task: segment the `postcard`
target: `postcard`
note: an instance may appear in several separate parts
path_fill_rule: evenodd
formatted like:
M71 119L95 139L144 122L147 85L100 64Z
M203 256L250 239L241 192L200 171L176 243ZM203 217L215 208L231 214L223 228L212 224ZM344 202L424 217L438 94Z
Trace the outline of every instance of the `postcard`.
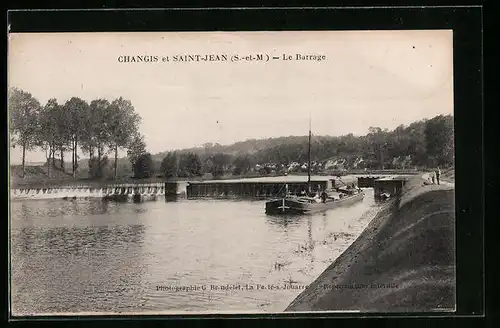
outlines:
M12 316L221 314L455 312L456 306L453 62L453 30L348 30L342 31L43 33L10 33L8 37L8 95L10 187L10 308Z

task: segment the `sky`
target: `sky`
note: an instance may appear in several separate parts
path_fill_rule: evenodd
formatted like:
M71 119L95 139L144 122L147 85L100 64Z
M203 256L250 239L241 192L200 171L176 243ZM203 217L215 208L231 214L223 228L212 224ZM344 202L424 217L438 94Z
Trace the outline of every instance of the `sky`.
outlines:
M453 47L451 30L422 30L418 31L304 31L248 32L63 33L9 34L8 53L8 85L29 92L43 104L55 97L61 105L75 95L89 102L98 98L114 99L120 97L130 100L141 117L140 132L144 135L148 150L153 154L167 150L200 146L207 142L228 144L249 139L308 134L310 116L313 135L366 134L370 126L392 129L400 125L426 118L453 113ZM230 60L223 62L172 62L172 56L184 54L226 54ZM231 62L230 57L236 54L240 56L261 54L281 57L277 60ZM158 62L119 63L118 56L138 56L158 56ZM324 61L282 60L283 53L295 59L296 54L325 56ZM45 152L27 152L27 162L44 161ZM21 163L21 150L17 147L10 150L11 164ZM170 62L162 62L162 58L169 56Z

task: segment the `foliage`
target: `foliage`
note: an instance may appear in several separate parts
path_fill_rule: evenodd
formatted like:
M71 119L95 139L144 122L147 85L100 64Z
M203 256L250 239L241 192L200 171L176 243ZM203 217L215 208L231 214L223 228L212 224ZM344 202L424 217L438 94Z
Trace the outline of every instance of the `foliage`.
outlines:
M22 147L23 153L22 163L23 177L25 170L25 154L26 150L31 150L38 146L37 137L40 133L39 120L41 109L40 103L29 93L16 88L12 88L9 93L8 106L10 119L9 124L9 128L11 135L11 142L13 146L18 145Z
M450 116L444 116L440 115L428 120L425 129L426 150L430 158L436 161L433 163L427 163L431 166L438 166L436 165L444 166L452 164L454 160L454 146L453 123L453 118Z
M133 136L138 134L138 127L141 120L140 116L136 113L134 108L131 102L120 97L114 100L108 108L109 114L109 123L108 127L109 135L109 146L114 152L114 178L116 178L117 168L118 150L126 147L133 141Z
M109 166L109 161L106 155L100 159L94 157L90 159L88 164L89 166L89 178L94 179L98 179L105 178L107 175L107 170Z
M64 104L64 109L65 113L64 118L67 120L64 122L67 126L67 136L69 137L71 146L70 147L72 151L72 168L73 176L75 176L78 165L78 147L80 139L85 136L89 132L85 130L86 125L84 123L87 118L86 115L87 114L89 105L83 100L77 97L73 97Z
M139 179L144 178L150 178L154 173L154 166L151 154L149 153L142 153L137 159L133 167L134 173L134 177Z
M93 138L93 142L91 144L96 150L98 159L106 153L106 146L110 144L111 140L111 134L110 127L113 123L114 118L110 110L110 104L108 100L104 99L98 99L91 101L89 106L89 110L91 114L91 126L89 127L89 131Z
M204 172L211 173L214 178L219 178L224 175L232 161L232 159L230 155L222 153L217 153L209 157L208 164L209 162L208 168L209 169Z
M271 172L271 168L267 166L264 166L259 169L259 174L264 175L269 175Z
M117 176L118 165L127 166L130 172L138 170L139 176L146 176L157 169L167 178L176 177L198 177L208 173L217 178L229 173L241 175L249 172L267 174L288 171L304 171L308 160L308 135L294 136L241 141L228 146L215 143L206 143L201 147L161 153L153 156L147 155L145 139L138 131L141 119L131 102L121 97L114 99L111 103L105 99L95 99L89 103L74 96L61 106L56 99L49 99L43 107L30 93L14 88L9 90L8 106L11 147L21 146L23 150L23 173L26 150L40 148L46 151L48 162L56 163L64 170L64 153L70 150L72 154L72 174L77 172L79 150L90 155L88 175L93 178L104 177L109 166L108 154L113 153L113 178ZM312 136L311 147L312 172L319 172L328 163L329 170L343 170L347 168L366 168L370 169L451 166L454 161L454 128L453 115L440 115L430 119L413 122L407 126L401 125L392 130L370 126L366 135L358 136L351 134L340 136ZM118 159L118 150L127 149L127 157L132 165L127 165L127 159ZM149 156L156 166L149 166ZM61 159L55 160L57 153Z
M140 134L136 134L133 138L129 145L129 147L127 151L127 157L134 168L135 164L142 155L146 154L146 145L144 139L144 137Z
M180 156L179 163L179 170L178 177L198 177L203 174L201 161L198 155L194 153L190 152L189 153L185 153Z
M21 145L24 143L29 143L28 147L35 147L34 140L36 136L38 121L38 117L41 110L41 105L30 93L14 88L9 91L8 107L10 116L10 120L9 124L10 132L16 136L15 140L17 145Z
M55 150L56 144L56 140L58 132L58 126L57 124L58 116L60 113L59 106L56 99L49 99L47 103L41 110L39 114L38 120L37 139L36 144L44 150L45 150L47 157L48 176L50 177L50 169L52 165L51 161L54 157Z
M174 152L170 152L166 154L166 155L163 159L160 166L160 170L165 178L169 179L170 178L177 177L178 173L178 163L177 154Z
M445 166L453 165L453 117L449 115L414 122L407 126L401 125L391 131L377 127L370 127L367 134L363 136L356 136L352 134L337 137L329 136L313 136L311 144L311 156L313 162L325 163L329 160L342 158L346 160L345 164L333 166L338 169L345 168L360 168L377 169L404 168L433 165L432 158L436 158L436 163ZM224 154L232 158L232 172L236 175L243 174L257 164L273 163L277 165L288 166L294 161L303 164L308 162L308 135L257 140L253 139L227 146L217 144L205 143L203 147L185 150L182 152L198 154L203 160L203 171L218 176L226 173L229 166L221 173L220 166L214 165L215 154ZM263 174L268 174L269 169L261 167L255 169ZM300 166L296 166L293 171L303 171ZM318 167L313 167L312 172L318 171Z
M233 162L233 167L234 167L233 171L233 175L241 175L245 174L251 169L252 165L251 158L247 155L240 155L235 158Z
M116 178L118 150L129 147L134 137L138 132L138 127L141 118L136 112L131 102L120 97L116 99L111 103L105 99L95 99L89 104L84 100L74 96L60 106L55 98L49 99L45 106L41 107L38 101L29 93L13 87L9 92L9 123L11 143L13 147L20 145L23 149L23 172L24 166L25 151L40 148L46 152L48 162L55 164L56 152L60 157L57 163L61 170L64 170L64 153L70 149L72 154L71 167L74 178L78 167L79 158L78 153L79 149L90 156L89 163L89 177L99 177L104 175L103 170L107 165L108 161L106 156L110 151L114 152L114 177ZM142 139L142 151L137 152L138 143L136 142L132 151L134 159L145 152L145 145ZM49 175L52 165L48 165Z

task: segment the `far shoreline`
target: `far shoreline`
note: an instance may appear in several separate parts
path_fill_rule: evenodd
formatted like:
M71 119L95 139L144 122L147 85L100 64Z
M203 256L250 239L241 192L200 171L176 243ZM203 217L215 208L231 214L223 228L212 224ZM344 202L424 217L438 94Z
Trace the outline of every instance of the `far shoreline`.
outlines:
M52 178L36 176L31 178L22 178L13 175L11 169L9 184L10 189L30 189L53 188L72 186L84 186L94 188L101 188L112 185L129 184L154 184L170 182L179 182L200 181L219 180L221 181L233 179L247 179L286 176L306 176L308 173L297 172L286 174L271 174L267 175L259 174L233 175L227 175L217 178L210 176L195 177L189 178L171 178L167 179L163 177L159 176L148 178L121 177L116 179L94 179L68 176L63 178ZM337 176L339 177L351 175L361 176L380 175L417 175L424 172L421 170L404 170L392 169L390 170L353 170L341 172L316 172L312 174L315 176Z

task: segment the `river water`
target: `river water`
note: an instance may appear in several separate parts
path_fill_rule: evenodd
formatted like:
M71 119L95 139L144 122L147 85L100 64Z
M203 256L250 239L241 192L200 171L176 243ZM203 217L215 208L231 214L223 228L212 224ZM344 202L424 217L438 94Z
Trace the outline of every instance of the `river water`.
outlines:
M41 200L15 201L11 203L11 306L13 315L26 315L86 312L124 313L249 312L281 312L310 283L320 274L355 240L377 211L372 189L365 189L366 195L363 201L348 207L331 210L321 214L283 218L268 216L264 213L264 201L181 200L172 202L162 200L137 204L104 202L96 199L67 201L63 200Z

